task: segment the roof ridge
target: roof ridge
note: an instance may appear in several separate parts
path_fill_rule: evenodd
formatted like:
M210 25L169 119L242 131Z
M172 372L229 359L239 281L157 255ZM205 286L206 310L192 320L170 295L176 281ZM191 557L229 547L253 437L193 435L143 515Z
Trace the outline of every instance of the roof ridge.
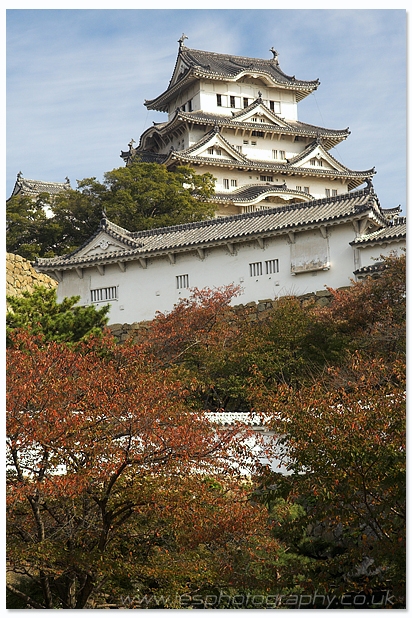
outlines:
M296 80L295 76L288 75L280 68L279 63L275 61L273 57L268 59L248 56L241 56L229 53L215 52L191 48L184 46L179 50L179 55L183 52L191 52L209 55L211 55L217 58L224 58L232 63L233 59L246 61L249 60L263 64L268 64L283 76L289 80L304 83L319 83L319 79L313 80ZM241 63L239 63L238 67L244 67L245 69L252 68L250 65L245 66Z
M302 209L307 209L318 206L322 204L341 201L348 200L370 194L371 192L370 187L332 197L328 198L321 198L304 203L298 202L282 206L278 206L271 208L250 213L245 213L227 216L220 218L211 219L172 226L168 226L161 228L154 228L150 230L142 230L131 233L133 238L139 238L145 236L150 236L169 233L175 231L186 229L192 229L209 226L220 225L222 221L226 222L249 219L271 214L276 214L280 212L285 212Z

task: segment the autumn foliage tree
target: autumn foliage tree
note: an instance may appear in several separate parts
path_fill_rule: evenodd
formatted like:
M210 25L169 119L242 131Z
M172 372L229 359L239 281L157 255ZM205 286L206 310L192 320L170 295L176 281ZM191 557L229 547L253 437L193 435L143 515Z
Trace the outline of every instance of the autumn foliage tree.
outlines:
M181 384L168 369L156 367L133 346L116 346L110 338L97 346L91 339L74 347L54 342L47 343L27 333L15 334L14 345L8 350L7 369L8 521L8 566L12 572L24 575L24 581L33 584L35 594L28 594L10 581L8 589L32 608L85 608L91 596L112 575L116 558L122 560L120 539L125 526L154 500L155 494L150 479L167 486L193 471L217 474L229 470L235 455L237 471L245 451L240 438L236 440L233 431L216 431L202 414L193 409L190 403L190 384Z
M116 345L111 337L81 339L75 346L15 329L8 355L7 439L8 443L8 565L14 576L7 584L14 601L31 608L91 608L127 597L126 607L233 608L225 594L301 594L366 595L370 607L376 591L387 590L397 607L405 606L405 258L386 258L380 278L360 281L347 290L332 290L332 303L322 310L287 297L276 302L271 317L253 323L243 320L232 306L240 291L237 287L195 291L167 314L160 314L134 344ZM239 410L259 412L276 438L266 441L290 472L287 476L265 467L251 480L240 473L252 470L250 432L240 426L217 430L203 411Z
M346 291L333 291L333 301L329 307L315 312L314 317L331 330L332 339L345 345L346 351L334 363L325 365L323 374L309 383L298 386L288 383L278 384L274 389L257 371L253 384L255 405L270 417L280 458L291 474L287 477L268 471L255 495L268 507L273 519L275 537L290 546L291 551L308 559L302 591L309 592L333 590L336 596L364 593L370 600L376 591L385 590L393 594L391 603L402 608L405 602L406 445L405 290L405 256L387 258L381 277L356 283ZM294 517L284 521L285 514L294 511Z

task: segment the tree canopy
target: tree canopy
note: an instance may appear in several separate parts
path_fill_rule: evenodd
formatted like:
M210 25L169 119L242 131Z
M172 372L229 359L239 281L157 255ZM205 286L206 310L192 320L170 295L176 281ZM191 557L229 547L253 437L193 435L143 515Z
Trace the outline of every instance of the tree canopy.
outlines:
M216 207L213 203L214 180L211 174L198 174L186 165L169 172L165 166L155 163L134 162L128 166L117 168L104 174L104 182L99 182L95 177L79 180L77 189L68 189L54 196L43 194L34 201L26 197L15 196L7 202L7 251L21 255L27 259L68 253L82 244L95 232L104 212L111 221L131 231L135 231L193 222L213 217Z
M162 493L166 517L170 506L165 498L179 498L182 510L187 496L181 486L185 476L235 474L247 454L239 432L229 429L217 432L206 418L191 406L190 388L178 381L170 370L157 368L133 346L116 346L111 338L105 342L105 354L101 354L97 343L91 340L73 347L54 342L47 344L26 331L14 334L14 345L8 349L7 373L8 493L9 568L27 577L40 595L40 601L26 594L25 599L30 607L57 608L84 608L94 590L127 566L123 553L132 556L143 549L133 536L143 534L149 511L156 502L156 493ZM18 590L11 583L9 589L18 596ZM137 530L130 528L132 519Z
M84 337L74 346L40 323L37 333L24 325L37 323L36 313L29 311L10 335L7 364L8 518L8 567L15 578L8 582L9 607L56 608L139 607L160 608L405 608L405 447L406 333L405 256L385 258L381 276L361 281L342 291L331 290L332 302L326 307L304 306L295 298L278 299L271 317L250 324L231 305L238 291L235 286L212 290L194 290L191 297L180 301L169 314L159 314L147 329L140 329L138 341L118 344L106 333ZM212 421L214 412L241 410L262 416L263 438L242 424L218 428ZM52 297L35 303L50 320L58 322ZM265 446L271 466L256 462L256 445ZM286 476L276 467L280 462L288 470Z
M7 296L8 310L6 314L6 326L7 344L12 346L13 338L13 333L19 330L29 330L32 334L41 335L45 342L53 341L71 343L78 342L87 337L101 335L108 321L109 304L98 309L94 306L77 306L80 297L76 296L63 299L62 303L57 302L56 289L48 289L43 286L37 286L31 291L24 291L21 296Z

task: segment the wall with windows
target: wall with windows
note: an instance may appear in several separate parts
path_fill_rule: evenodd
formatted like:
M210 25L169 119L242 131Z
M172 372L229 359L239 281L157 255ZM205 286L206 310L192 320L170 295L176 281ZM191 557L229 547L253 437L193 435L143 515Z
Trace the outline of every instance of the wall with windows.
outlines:
M242 81L234 83L203 81L200 84L200 89L199 108L195 107L194 109L201 109L205 111L230 116L232 111L237 112L254 102L259 96L261 91L263 103L281 117L290 120L297 120L297 105L294 93L276 88L271 88L258 79L252 82Z
M197 168L200 173L210 172L216 179L215 188L216 192L230 192L245 185L266 183L281 184L285 183L290 190L296 190L308 193L316 199L320 199L340 195L348 191L347 185L338 180L330 180L327 178L304 177L300 178L297 174L293 177L274 172L251 173L248 169L244 171L209 165L211 167L204 165ZM219 156L216 152L216 147L213 155L215 159ZM327 195L328 190L331 193Z
M192 287L215 287L233 283L242 287L242 294L236 300L236 305L290 294L301 295L320 290L325 286L338 287L349 285L354 269L354 255L349 243L355 237L352 223L331 227L326 234L318 229L297 233L291 236L281 235L265 239L262 248L258 241L254 241L206 249L202 260L197 251L177 252L171 260L167 256L148 259L145 268L137 262L127 262L124 273L117 264L108 264L99 272L96 267L84 269L82 279L73 271L65 271L58 289L59 299L76 294L81 296L80 304L87 305L93 302L97 307L110 302L109 323L130 323L152 319L157 311L169 311L180 298L188 296Z

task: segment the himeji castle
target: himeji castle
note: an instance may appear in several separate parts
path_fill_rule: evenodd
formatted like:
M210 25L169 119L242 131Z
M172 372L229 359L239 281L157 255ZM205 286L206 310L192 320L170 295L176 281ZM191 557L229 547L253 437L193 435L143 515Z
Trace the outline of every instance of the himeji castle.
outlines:
M374 169L359 171L350 170L340 163L330 154L330 150L348 137L349 128L333 130L298 121L298 103L319 87L319 80L303 81L287 75L280 69L277 51L272 48L269 53L272 57L268 60L227 55L186 48L184 34L179 41L179 52L168 88L156 98L145 102L147 109L167 113L167 122L155 124L144 132L136 149L130 142L128 151L120 153L126 164L135 158L162 163L172 169L179 165L189 165L201 173L210 172L216 179L214 200L219 206L218 215L239 214L340 195L357 188L374 175Z
M374 169L352 170L339 163L330 153L331 149L349 136L349 129L332 130L298 121L297 104L319 86L319 80L303 81L285 74L280 68L277 51L272 48L268 60L188 49L184 34L179 41L178 55L169 84L163 93L145 103L147 109L165 112L168 120L153 125L142 134L138 145L132 140L121 156L127 165L134 160L161 163L171 170L180 165L189 165L201 173L210 172L216 179L214 202L219 204L215 219L146 231L128 230L115 225L103 214L101 223L88 241L71 254L52 258L38 258L34 267L58 280L58 299L78 294L82 305L110 304L109 323L130 323L152 319L157 311L168 311L193 288L218 287L232 283L241 287L241 295L233 302L244 303L293 294L300 295L330 287L341 287L378 269L381 255L400 254L406 243L406 219L400 216L400 206L382 208L372 185Z

